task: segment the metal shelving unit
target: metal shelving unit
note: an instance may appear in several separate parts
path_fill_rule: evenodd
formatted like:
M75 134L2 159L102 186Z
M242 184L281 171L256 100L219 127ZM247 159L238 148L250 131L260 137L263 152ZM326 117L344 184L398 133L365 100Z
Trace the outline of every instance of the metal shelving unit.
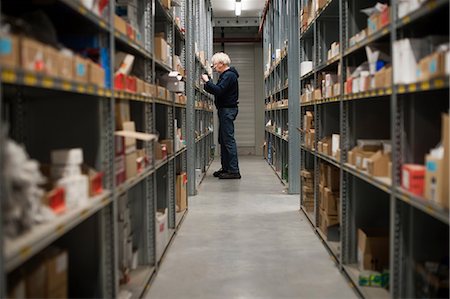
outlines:
M399 1L395 0L388 1L390 22L354 44L350 45L350 38L367 27L367 17L360 10L376 5L373 1L333 0L318 2L323 6L311 17L311 22L302 24L299 17L293 20L284 11L279 1L267 1L262 26L264 37L265 63L270 62L264 75L266 103L279 101L286 92L276 84L283 78L283 62L294 54L297 64L307 61L312 61L312 69L303 75L289 76L289 98L298 101L307 85L317 88L321 88L322 73L335 73L340 93L327 98L323 95L311 101L300 103L299 108L289 105L288 113L294 112L299 123L295 130L300 139L298 146L300 161L300 170L308 170L313 179L313 206L304 207L303 183L300 179L300 207L311 223L316 233L330 252L342 272L353 284L358 294L365 298L399 298L432 297L437 295L419 293L416 266L427 261L441 262L449 257L449 210L438 203L413 194L402 188L401 177L402 165L406 163L424 164L425 154L440 142L440 113L449 113L449 77L445 76L410 84L397 84L356 93L345 93L344 83L347 79L348 67L356 67L366 60L366 46L384 46L391 55L394 42L402 38L418 38L435 35L449 36L449 0L426 0L415 10L400 19L397 17ZM358 245L357 229L375 227L386 229L389 240L389 289L359 286ZM327 234L321 230L319 192L320 166L323 162L339 171L339 242L329 241ZM392 177L374 177L350 164L348 153L355 146L358 139L382 139L391 141ZM298 44L299 53L293 52L291 47L278 61L272 54L275 48L280 48L280 19L290 20L288 27L300 28L296 37L289 36L289 46ZM276 155L282 152L282 138L275 128L266 128L266 139L269 150L269 163L279 167L271 152L275 151ZM335 158L318 151L319 141L332 134L339 134L340 155ZM266 124L270 120L277 123L293 119L283 116L284 108L268 105L265 112ZM307 111L312 114L314 128L313 147L307 144L308 138L304 123ZM301 0L290 4L300 17L310 1ZM332 42L339 42L339 54L331 58L326 54ZM289 145L292 141L294 129L290 130ZM295 87L293 78L298 78L299 88ZM295 65L289 61L289 70Z
M293 62L295 58L296 45L287 42L293 34L298 36L297 26L291 26L297 17L296 13L285 15L286 10L294 11L297 4L282 0L266 2L264 21L261 28L263 33L264 61L265 69L264 78L265 94L264 103L266 107L265 112L266 133L265 134L266 154L265 158L271 166L283 184L287 186L289 193L294 194L299 192L298 177L299 170L298 159L294 158L299 154L298 137L294 132L299 125L295 112L298 108L298 97L295 93L297 83L287 79L298 77L298 67Z
M192 78L188 78L187 87L188 102L187 107L187 113L188 123L192 129L188 138L188 169L189 177L193 179L188 181L188 187L189 195L196 195L197 191L197 187L203 179L209 166L213 159L213 149L215 144L213 134L213 114L214 100L213 96L204 91L200 78L202 74L207 73L212 77L212 70L210 67L209 62L213 54L212 41L213 43L212 7L209 0L193 1L190 10L192 22L191 27L192 31L188 29L186 36L187 44L188 69L191 70Z
M162 161L150 160L150 164L136 176L117 186L114 170L115 126L114 114L115 104L118 100L124 100L130 105L131 117L136 124L136 131L148 133L160 133L161 137L173 140L178 129L185 141L193 128L188 125L187 104L176 103L173 93L166 102L149 96L113 89L114 76L112 72L107 72L106 87L63 79L45 74L26 71L19 68L1 67L1 94L0 109L2 117L0 129L6 124L10 127L9 137L22 144L31 157L43 163L48 163L50 151L57 148L83 147L85 161L103 173L103 193L49 221L38 225L16 238L7 238L0 233L0 297L6 297L11 286L10 276L33 262L47 246L56 246L68 251L70 264L68 288L70 297L98 297L109 298L118 297L129 291L131 298L140 298L148 288L153 276L157 273L160 262L156 255L156 239L155 216L158 208L168 208L169 235L173 236L187 211L177 212L175 194L176 175L187 171L188 148L182 147ZM135 73L140 79L153 84L157 82L159 75L172 71L172 66L153 58L154 34L162 28L172 49L170 56L178 55L184 67L188 66L186 39L182 28L193 25L186 18L193 1L178 1L182 6L169 11L157 0L138 1L138 29L142 36L142 43L136 42L114 28L115 1L110 1L107 16L99 16L87 8L79 1L58 0L49 4L38 4L24 3L21 8L8 0L2 2L2 15L19 15L21 10L40 9L58 26L58 37L64 37L65 29L64 19L71 19L77 28L71 28L70 34L77 33L107 51L105 67L114 70L116 50L131 53L142 67ZM118 203L124 195L127 199L131 222L133 248L138 249L137 268L127 274L127 283L119 282L123 277L119 256L119 215L121 211ZM150 153L154 153L153 143L144 141L141 145ZM7 186L3 177L0 181L2 189ZM0 154L0 165L3 170L4 160ZM86 279L92 282L75 286ZM179 17L180 25L176 23L174 13Z

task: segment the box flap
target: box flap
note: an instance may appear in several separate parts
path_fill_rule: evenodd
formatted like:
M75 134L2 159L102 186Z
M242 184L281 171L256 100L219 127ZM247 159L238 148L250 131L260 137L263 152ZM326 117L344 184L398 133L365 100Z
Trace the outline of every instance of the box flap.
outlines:
M139 139L137 140L147 141L158 140L158 139L157 135L153 134L143 133L142 132L128 131L123 130L121 131L116 131L114 134L117 136L125 137L130 138Z

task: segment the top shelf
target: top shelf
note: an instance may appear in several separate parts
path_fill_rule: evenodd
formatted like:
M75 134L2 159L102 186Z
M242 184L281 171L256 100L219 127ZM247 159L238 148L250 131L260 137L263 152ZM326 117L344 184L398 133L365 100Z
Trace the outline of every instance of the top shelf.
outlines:
M339 15L339 1L337 0L329 0L317 13L309 24L303 32L300 32L300 38L302 38L309 35L310 32L313 27L314 23L320 18L323 16L327 17L332 16L337 10L337 14L336 16L338 19Z
M408 26L412 24L416 21L439 10L442 7L449 4L449 0L429 0L421 6L421 7L400 19L399 18L396 22L396 26L398 30L399 29Z

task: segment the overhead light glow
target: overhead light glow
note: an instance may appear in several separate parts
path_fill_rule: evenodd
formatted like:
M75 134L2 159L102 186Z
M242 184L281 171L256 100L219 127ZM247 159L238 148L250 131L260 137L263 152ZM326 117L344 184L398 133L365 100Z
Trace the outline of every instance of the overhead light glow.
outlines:
M241 14L241 9L242 9L241 5L241 1L239 0L237 0L235 4L235 14L236 16L240 16Z

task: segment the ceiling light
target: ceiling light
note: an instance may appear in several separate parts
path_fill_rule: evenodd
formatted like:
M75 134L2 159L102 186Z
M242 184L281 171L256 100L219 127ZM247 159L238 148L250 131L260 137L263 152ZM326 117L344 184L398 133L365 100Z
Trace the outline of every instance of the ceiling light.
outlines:
M236 16L240 16L241 14L241 0L236 0L235 7L235 14Z

